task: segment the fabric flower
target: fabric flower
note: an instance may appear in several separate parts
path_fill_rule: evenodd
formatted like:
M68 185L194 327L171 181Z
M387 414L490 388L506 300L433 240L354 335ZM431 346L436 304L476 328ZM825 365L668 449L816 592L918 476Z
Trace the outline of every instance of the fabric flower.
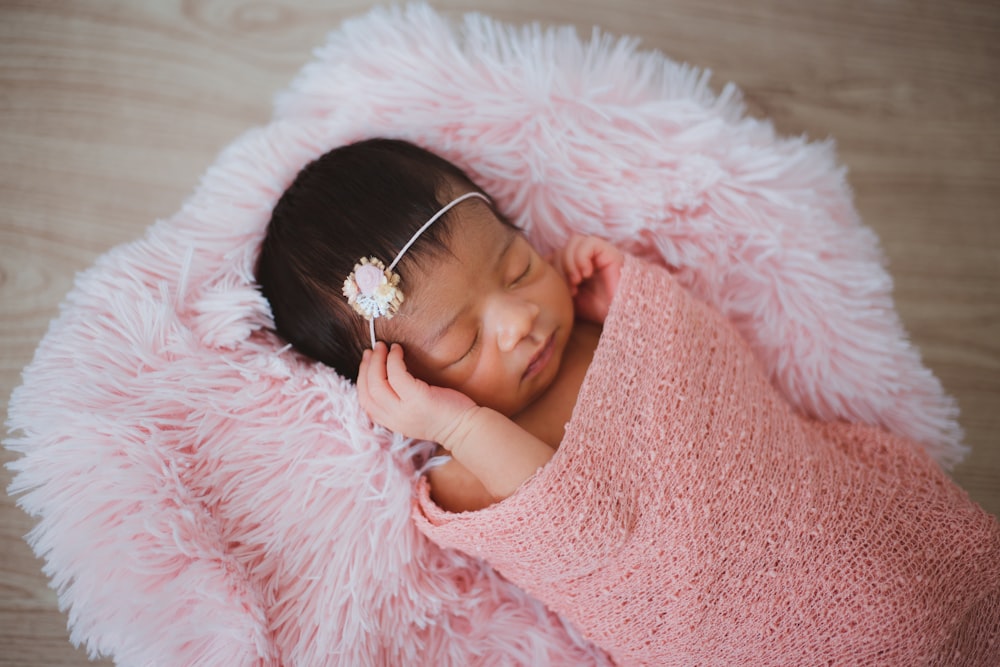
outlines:
M399 275L385 267L381 261L374 257L363 258L354 267L353 272L344 280L343 293L349 303L356 312L370 321L381 316L390 319L396 313L404 298L402 291L398 287L400 279Z

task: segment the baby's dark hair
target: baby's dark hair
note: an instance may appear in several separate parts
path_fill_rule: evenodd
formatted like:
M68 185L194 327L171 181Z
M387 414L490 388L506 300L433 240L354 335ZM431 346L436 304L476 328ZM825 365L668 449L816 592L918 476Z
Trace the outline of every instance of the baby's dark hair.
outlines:
M333 149L302 169L274 207L256 267L256 281L271 307L277 334L305 355L329 365L344 376L355 381L362 354L370 344L367 321L349 306L341 291L344 281L361 258L373 256L388 264L412 236L432 216L455 195L467 191L481 191L461 169L437 155L403 140L371 139ZM447 214L429 228L407 252L395 270L405 279L407 269L435 250L445 247L451 216Z

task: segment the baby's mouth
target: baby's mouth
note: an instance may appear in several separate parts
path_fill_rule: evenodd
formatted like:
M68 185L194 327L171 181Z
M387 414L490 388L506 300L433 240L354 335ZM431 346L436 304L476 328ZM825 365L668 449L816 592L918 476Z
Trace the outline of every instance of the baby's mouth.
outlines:
M553 355L555 344L555 331L548 338L541 348L534 355L528 365L522 377L522 381L534 377L546 367Z

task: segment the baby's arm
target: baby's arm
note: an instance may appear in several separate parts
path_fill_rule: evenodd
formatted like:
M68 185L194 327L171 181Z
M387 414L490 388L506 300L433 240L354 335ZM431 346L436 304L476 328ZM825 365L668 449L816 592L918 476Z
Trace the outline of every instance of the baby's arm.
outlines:
M374 349L364 352L357 383L359 402L373 421L409 437L436 442L451 452L452 456L481 481L487 492L496 500L506 498L551 458L553 449L498 412L477 405L465 395L455 390L430 385L412 376L406 369L402 347L394 344L390 350L380 341Z

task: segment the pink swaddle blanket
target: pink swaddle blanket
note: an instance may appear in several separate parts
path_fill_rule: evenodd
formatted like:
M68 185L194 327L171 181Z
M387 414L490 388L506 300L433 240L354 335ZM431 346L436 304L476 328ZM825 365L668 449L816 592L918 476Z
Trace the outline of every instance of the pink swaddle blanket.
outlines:
M549 463L506 500L478 512L451 514L433 504L424 480L413 513L418 526L434 541L484 558L502 574L564 616L622 665L745 664L1000 664L1000 526L959 489L919 447L872 427L814 422L795 413L767 379L742 339L722 316L690 296L665 270L629 257L600 342L560 448Z

